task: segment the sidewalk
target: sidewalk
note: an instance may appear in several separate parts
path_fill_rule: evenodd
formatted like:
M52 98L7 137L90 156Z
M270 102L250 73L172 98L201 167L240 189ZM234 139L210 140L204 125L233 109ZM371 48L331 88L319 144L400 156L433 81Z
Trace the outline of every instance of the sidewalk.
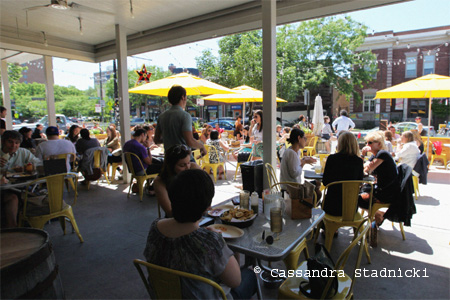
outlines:
M89 191L80 185L78 202L73 208L75 217L85 242L81 244L75 234L70 233L70 225L64 237L58 221L45 226L50 235L67 299L148 299L148 295L142 282L132 263L135 258L143 259L143 253L150 224L157 216L156 198L144 196L143 202L139 202L139 196L133 195L127 200L127 184L107 184L102 182L98 185L93 183ZM449 203L450 170L446 171L433 167L429 175L429 185L420 185L420 197L416 202L417 213L413 218L411 227L405 227L406 240L403 241L397 223L394 227L386 220L378 233L378 247L370 250L372 265L368 264L364 255L361 264L361 268L380 271L384 268L403 272L414 268L422 271L418 275L425 275L423 271L426 267L426 277L409 278L405 277L388 278L378 277L358 277L354 289L355 299L449 299L450 267L450 226L448 221ZM239 175L236 181L233 180L235 167L227 163L227 180L221 180L216 183L216 194L212 203L219 203L237 194L242 183ZM348 228L342 228L333 244L332 255L335 260L351 239L352 231ZM264 299L277 299L277 290L263 289ZM310 242L309 249L313 254L313 246ZM67 199L72 199L72 193Z

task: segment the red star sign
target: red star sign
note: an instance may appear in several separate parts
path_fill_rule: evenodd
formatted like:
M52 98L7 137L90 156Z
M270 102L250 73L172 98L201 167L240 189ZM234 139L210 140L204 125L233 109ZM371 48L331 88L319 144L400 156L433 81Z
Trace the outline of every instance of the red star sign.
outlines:
M153 73L147 72L145 65L144 63L140 71L135 70L136 74L139 76L137 82L136 80L135 86L143 82L148 83L150 82L150 78L152 74Z

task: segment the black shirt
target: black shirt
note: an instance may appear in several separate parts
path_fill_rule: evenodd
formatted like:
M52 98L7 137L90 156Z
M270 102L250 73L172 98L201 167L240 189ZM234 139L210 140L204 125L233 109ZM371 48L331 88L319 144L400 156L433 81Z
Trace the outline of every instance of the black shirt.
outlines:
M376 156L372 156L369 160L371 161L376 158L384 161L373 171L373 175L377 176L377 185L375 189L375 197L379 200L385 203L389 203L399 195L400 189L400 185L398 179L397 167L391 155L385 150L380 150Z

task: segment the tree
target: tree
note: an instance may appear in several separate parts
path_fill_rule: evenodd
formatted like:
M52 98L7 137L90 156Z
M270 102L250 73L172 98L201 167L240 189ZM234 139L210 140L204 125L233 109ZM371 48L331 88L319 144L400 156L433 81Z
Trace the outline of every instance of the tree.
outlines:
M294 101L301 91L307 88L312 90L323 85L334 86L340 93L348 98L352 96L356 101L360 100L359 94L355 92L355 87L360 87L372 79L372 74L376 72L376 56L369 51L356 52L357 48L363 43L366 36L367 27L349 18L328 17L294 24L277 27L277 88L278 96L290 101ZM208 50L204 51L201 57L196 58L200 70L206 78L210 78L222 85L233 87L246 84L261 90L262 84L262 40L261 31L253 31L224 37L219 42L219 57L215 58Z

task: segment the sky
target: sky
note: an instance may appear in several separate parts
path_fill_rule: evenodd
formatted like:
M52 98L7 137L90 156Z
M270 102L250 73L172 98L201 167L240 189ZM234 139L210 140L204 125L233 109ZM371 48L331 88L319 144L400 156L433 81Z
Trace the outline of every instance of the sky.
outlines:
M364 24L370 28L370 33L375 32L388 31L392 30L396 32L450 25L450 0L415 0L413 1L366 10L345 14ZM166 49L144 53L127 58L128 68L131 69L141 70L142 64L159 66L166 69L171 63L178 67L196 67L195 57L201 56L202 51L209 48L216 56L219 49L218 44L218 38L208 40L192 43ZM93 73L99 71L99 64L76 61L69 61L65 59L53 58L55 84L62 86L66 86L73 85L82 91L94 86ZM102 70L112 66L112 61L102 63Z

